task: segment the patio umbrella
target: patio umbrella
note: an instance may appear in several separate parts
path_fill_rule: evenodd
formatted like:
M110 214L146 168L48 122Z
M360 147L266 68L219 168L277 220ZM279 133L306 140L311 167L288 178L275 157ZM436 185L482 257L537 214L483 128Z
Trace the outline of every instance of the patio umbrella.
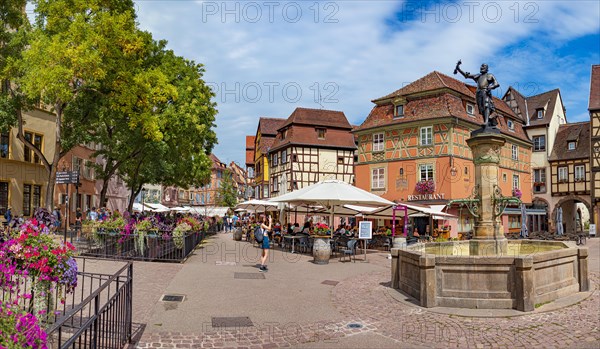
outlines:
M271 199L270 202L285 202L295 204L316 204L322 206L330 215L330 225L332 224L336 209L346 204L359 205L384 206L393 204L393 202L351 185L351 184L338 180L325 180L316 183L304 188Z
M521 204L521 237L528 237L527 218L525 204Z
M253 199L237 204L234 209L243 209L249 211L256 211L259 209L264 209L265 212L269 211L269 212L278 210L278 203L265 200Z
M558 236L563 235L563 216L562 207L560 207L557 209L556 216L557 234Z

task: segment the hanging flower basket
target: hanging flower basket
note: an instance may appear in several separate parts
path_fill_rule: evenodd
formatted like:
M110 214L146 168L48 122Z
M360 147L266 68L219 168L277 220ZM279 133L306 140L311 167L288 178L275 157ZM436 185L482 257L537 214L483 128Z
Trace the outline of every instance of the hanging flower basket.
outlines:
M435 184L432 180L428 180L426 181L421 181L416 183L415 190L420 194L431 194L435 192Z

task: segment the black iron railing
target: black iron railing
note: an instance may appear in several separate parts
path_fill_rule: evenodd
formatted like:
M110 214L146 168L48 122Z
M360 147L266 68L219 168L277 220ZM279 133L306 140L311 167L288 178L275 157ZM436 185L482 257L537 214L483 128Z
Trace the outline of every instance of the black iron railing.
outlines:
M88 239L87 243L77 246L82 255L102 258L117 259L124 259L169 262L183 262L204 238L206 234L204 231L186 233L182 238L173 237L172 232L158 232L141 234L137 232L125 236L118 232L99 231L95 233L95 237Z
M78 304L68 310L52 324L47 328L49 347L56 348L123 348L125 344L131 341L132 331L132 299L133 263L129 262L113 275L82 273L83 277L101 281L97 287L91 287L92 292Z

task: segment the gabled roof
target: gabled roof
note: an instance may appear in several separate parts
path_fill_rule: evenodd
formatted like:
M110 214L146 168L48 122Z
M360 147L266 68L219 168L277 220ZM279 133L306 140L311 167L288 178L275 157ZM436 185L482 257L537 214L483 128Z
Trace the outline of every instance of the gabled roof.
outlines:
M577 123L569 123L560 125L557 133L555 142L550 156L549 161L567 160L576 159L589 159L590 151L590 122L581 122ZM577 141L575 150L568 150L568 142L572 141Z
M505 94L502 99L506 102L508 106L512 109L519 119L526 123L527 123L528 117L527 115L528 107L526 103L526 98L517 90L514 87L510 86ZM509 95L512 98L508 99Z
M260 117L259 120L258 130L262 136L275 136L278 130L283 124L287 120L279 118L274 118Z
M408 95L421 92L430 91L446 88L448 88L466 95L471 95L472 93L465 84L451 77L436 71L434 71L421 78L403 87L398 90L387 95L373 100L374 103L388 99L405 95Z
M255 139L256 137L251 135L247 135L246 138L246 150L254 150L255 146Z
M317 109L297 108L294 111L279 130L276 139L271 148L273 150L279 149L289 145L295 145L310 146L326 148L333 148L356 149L353 133L351 133L352 127L343 112L337 111ZM317 128L325 128L325 139L319 139L318 137ZM283 136L285 131L285 139Z
M555 114L555 107L557 102L560 98L560 89L555 89L537 95L526 98L527 102L527 106L529 114L529 126L535 126L546 125L550 123L552 118ZM543 118L539 119L537 116L537 110L543 109Z
M600 65L593 65L592 68L590 83L590 90L589 105L588 110L595 110L600 109Z
M213 164L212 168L215 169L221 169L226 168L226 164L221 161L220 160L217 156L211 153L210 155L209 153L209 158L210 158Z
M352 127L348 121L344 113L340 111L327 110L323 109L300 108L300 107L295 109L280 127L280 129L293 124L297 124L328 127L343 128L350 130Z
M435 71L385 97L375 100L376 105L362 124L354 129L353 132L384 126L414 121L447 117L455 117L476 124L483 124L483 117L478 111L475 101L476 87L459 81ZM494 96L494 103L498 116L500 114L498 127L503 133L530 142L523 129L522 121L504 101ZM404 106L404 117L394 117L393 98L402 96L407 98ZM476 114L472 116L466 113L466 102L473 104ZM506 118L514 119L514 129L509 131ZM459 93L449 93L448 89ZM427 91L430 93L420 94Z

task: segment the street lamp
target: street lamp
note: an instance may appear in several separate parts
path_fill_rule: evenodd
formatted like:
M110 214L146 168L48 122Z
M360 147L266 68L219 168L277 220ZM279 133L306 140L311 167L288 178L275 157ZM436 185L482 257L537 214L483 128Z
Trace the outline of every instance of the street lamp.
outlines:
M141 198L142 210L142 214L144 214L144 203L145 189L146 188L142 187L141 192Z

